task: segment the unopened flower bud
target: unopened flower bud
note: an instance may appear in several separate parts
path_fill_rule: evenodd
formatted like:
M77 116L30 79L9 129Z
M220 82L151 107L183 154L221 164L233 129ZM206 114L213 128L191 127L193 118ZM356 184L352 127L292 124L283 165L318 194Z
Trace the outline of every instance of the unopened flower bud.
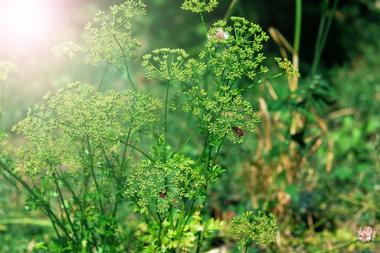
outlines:
M373 241L375 239L376 231L371 227L367 226L363 228L361 228L359 229L358 234L358 238L361 242L365 243Z

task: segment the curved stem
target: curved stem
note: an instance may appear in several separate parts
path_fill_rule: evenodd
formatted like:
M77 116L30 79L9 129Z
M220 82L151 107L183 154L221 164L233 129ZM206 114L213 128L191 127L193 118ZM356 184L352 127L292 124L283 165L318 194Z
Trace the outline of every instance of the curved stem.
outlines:
M122 142L123 143L128 146L132 148L137 151L144 156L149 160L152 162L154 162L154 159L152 158L145 152L133 145L128 143Z
M125 64L125 69L127 76L128 79L131 85L133 90L136 90L136 86L131 76L127 60L127 57L125 51L119 41L114 34L113 37L121 51L123 56L124 66Z
M227 21L228 19L233 13L239 2L239 0L232 0L230 5L224 17L224 20Z

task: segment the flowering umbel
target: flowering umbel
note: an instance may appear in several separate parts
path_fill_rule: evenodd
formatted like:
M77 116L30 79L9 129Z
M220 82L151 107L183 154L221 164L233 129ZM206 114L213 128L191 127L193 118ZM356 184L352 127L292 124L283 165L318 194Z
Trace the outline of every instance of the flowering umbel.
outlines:
M182 5L182 9L196 13L210 12L214 10L218 5L218 1L216 0L185 0Z
M358 238L361 242L366 243L370 242L374 240L376 235L376 231L371 227L369 226L365 226L367 227L360 228L358 232Z

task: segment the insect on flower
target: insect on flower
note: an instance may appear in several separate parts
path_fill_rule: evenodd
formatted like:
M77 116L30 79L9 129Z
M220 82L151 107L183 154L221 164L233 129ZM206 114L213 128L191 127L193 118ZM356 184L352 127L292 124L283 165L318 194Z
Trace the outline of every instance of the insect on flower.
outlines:
M217 28L215 35L216 39L221 41L226 40L230 37L229 36L227 32L226 32L221 28Z
M243 137L244 135L244 131L240 128L235 126L235 127L232 128L232 129L235 133L237 135L240 137Z

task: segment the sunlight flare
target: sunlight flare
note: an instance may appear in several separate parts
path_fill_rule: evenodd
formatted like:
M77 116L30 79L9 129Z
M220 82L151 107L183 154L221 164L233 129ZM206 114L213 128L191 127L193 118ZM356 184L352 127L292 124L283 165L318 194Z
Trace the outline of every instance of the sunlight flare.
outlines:
M54 16L52 10L52 1L40 0L8 0L0 2L0 36L10 43L33 43L45 40L48 36L52 29L52 24L54 20Z

